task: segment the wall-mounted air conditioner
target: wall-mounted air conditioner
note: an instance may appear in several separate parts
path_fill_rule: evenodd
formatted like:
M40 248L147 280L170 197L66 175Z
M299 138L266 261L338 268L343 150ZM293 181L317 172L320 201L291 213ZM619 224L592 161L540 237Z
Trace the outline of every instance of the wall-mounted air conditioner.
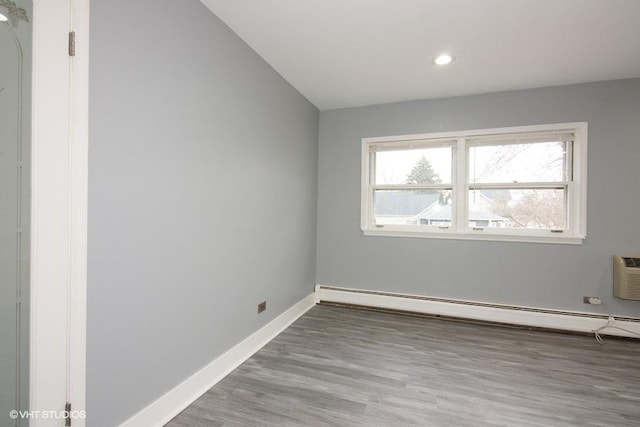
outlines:
M629 257L614 255L613 260L613 278L614 296L622 299L635 300L640 300L640 257Z

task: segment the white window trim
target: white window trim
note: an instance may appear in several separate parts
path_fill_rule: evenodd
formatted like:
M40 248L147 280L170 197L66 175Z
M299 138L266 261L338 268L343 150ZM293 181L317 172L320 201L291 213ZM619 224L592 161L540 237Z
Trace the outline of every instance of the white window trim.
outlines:
M410 237L425 238L473 240L562 244L582 244L586 237L587 223L587 154L588 126L587 122L564 123L446 132L380 137L362 138L361 181L361 229L366 236ZM567 218L569 227L561 233L545 230L491 229L473 230L468 227L467 212L467 197L469 186L467 178L467 157L470 144L465 142L465 138L494 135L543 131L564 132L571 132L575 135L571 168L573 178L568 184ZM461 226L445 228L403 225L376 225L374 221L373 206L373 172L370 167L372 154L371 145L380 144L387 148L396 144L401 145L429 146L429 141L434 141L434 146L442 146L442 140L457 140L455 162L453 166L454 186L465 191L455 191L456 197L453 209L456 224L465 224Z

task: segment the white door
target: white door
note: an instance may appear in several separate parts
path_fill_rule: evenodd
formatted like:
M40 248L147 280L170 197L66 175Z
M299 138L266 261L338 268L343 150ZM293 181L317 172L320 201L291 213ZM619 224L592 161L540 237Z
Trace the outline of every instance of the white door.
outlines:
M0 0L0 13L8 19L0 23L0 47L2 51L0 76L0 119L2 123L0 147L0 240L0 358L0 425L63 426L65 403L71 401L78 416L84 409L84 304L86 256L86 91L88 0ZM85 36L74 59L69 57L69 33L72 29ZM85 425L80 416L72 425Z

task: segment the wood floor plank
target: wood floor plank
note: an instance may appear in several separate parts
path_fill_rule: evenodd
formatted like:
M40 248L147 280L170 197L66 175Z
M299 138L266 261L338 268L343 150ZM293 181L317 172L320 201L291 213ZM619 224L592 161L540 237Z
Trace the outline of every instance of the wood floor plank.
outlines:
M316 306L170 422L168 427L233 426L396 426L408 425L441 426L640 426L640 341L606 339L602 346L590 337L512 329L338 307Z

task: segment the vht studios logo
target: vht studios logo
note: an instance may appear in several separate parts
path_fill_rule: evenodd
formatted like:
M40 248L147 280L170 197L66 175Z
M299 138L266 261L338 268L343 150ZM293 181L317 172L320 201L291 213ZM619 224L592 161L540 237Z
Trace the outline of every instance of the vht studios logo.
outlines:
M11 419L82 419L86 419L86 411L64 411L44 410L24 411L12 410L8 413Z

